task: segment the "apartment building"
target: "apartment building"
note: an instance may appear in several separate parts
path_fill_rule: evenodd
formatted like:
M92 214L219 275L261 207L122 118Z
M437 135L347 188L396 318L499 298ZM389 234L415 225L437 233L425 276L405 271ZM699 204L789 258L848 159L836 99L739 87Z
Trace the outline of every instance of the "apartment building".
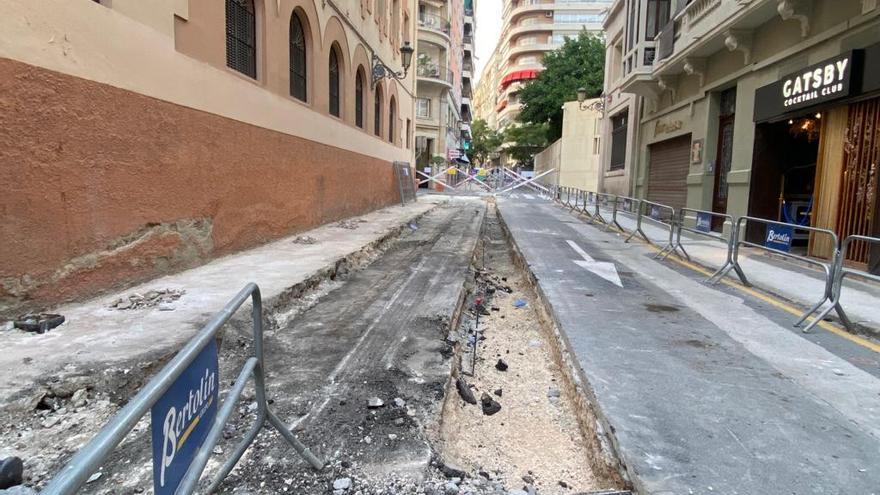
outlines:
M0 81L2 130L0 134L0 232L5 240L0 250L0 310L91 295L110 286L148 279L288 234L400 201L391 163L414 161L414 78L410 65L418 11L415 0L269 0L6 0L0 26Z
M514 122L521 108L518 95L523 85L538 75L543 68L543 54L562 45L566 37L575 37L582 30L601 35L606 12L611 4L611 0L593 1L504 0L502 33L491 59L487 62L479 83L481 93L493 96L484 101L478 117L491 123L493 129L503 129ZM491 107L487 104L489 100L493 101Z
M416 167L425 174L432 174L432 170L448 163L466 162L470 136L469 124L472 118L473 38L475 28L473 0L418 0L418 13L417 55L414 63L417 80L417 97L415 103L416 125Z
M617 0L608 23L623 23L622 35L610 44L608 62L614 91L604 134L627 136L625 153L617 152L613 142L604 158L606 171L624 155L624 168L631 171L631 193L678 208L683 206L739 216L745 215L831 229L842 237L852 234L880 235L876 166L880 150L880 11L877 0L755 0L734 2L722 0ZM816 257L830 254L831 244L818 236L794 235L790 248ZM879 270L880 253L857 243L845 261ZM767 233L755 226L745 233L749 240L762 243ZM631 95L629 105L615 112L616 93ZM730 228L717 220L713 229ZM629 111L625 119L614 119L622 111Z

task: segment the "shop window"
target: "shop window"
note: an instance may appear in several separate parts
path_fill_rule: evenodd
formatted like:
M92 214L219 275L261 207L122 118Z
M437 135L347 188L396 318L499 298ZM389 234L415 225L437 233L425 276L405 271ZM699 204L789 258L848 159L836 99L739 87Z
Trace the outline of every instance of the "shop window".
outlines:
M355 122L358 128L364 128L364 88L365 82L364 71L362 67L359 67L356 74L355 89Z
M609 170L621 170L625 168L628 115L628 110L611 117L612 130L611 135L611 156Z
M302 101L307 101L307 58L305 33L300 19L296 12L291 14L289 33L290 95Z
M255 10L253 0L226 0L226 52L227 66L252 78L256 78L256 27Z
M329 56L329 79L328 83L329 103L329 111L332 116L340 117L340 76L339 57L335 48L331 48Z

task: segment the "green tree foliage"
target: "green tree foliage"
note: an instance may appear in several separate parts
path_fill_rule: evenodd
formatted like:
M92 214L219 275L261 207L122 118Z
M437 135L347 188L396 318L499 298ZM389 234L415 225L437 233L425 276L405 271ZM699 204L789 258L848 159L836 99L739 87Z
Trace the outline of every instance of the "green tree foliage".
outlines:
M586 88L588 98L598 97L602 92L603 88L605 57L605 45L602 39L585 31L581 31L577 38L568 38L560 48L545 54L543 63L546 68L520 91L519 98L523 108L517 119L525 123L549 123L547 140L552 142L561 137L563 116L562 106L565 102L575 100L578 88Z
M490 128L485 120L481 119L477 119L471 123L471 132L472 140L470 153L476 164L485 164L491 153L497 150L501 145L503 141L503 136Z
M504 133L505 149L514 160L520 164L528 168L533 165L534 155L538 153L547 147L548 124L544 123L540 124L525 124L513 125L507 128Z

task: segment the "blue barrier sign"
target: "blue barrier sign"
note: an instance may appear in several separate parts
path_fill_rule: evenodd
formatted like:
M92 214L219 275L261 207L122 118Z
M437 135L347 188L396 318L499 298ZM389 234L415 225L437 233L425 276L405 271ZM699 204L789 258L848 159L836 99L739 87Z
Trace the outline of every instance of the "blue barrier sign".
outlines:
M216 341L212 340L189 366L154 405L151 410L151 421L154 481L154 490L156 495L174 494L212 425L217 412L219 379L218 366L218 354Z
M710 232L712 229L712 216L707 213L697 213L696 222L696 230L703 232Z
M775 224L768 224L766 228L765 246L769 248L787 252L790 250L794 233L794 226Z

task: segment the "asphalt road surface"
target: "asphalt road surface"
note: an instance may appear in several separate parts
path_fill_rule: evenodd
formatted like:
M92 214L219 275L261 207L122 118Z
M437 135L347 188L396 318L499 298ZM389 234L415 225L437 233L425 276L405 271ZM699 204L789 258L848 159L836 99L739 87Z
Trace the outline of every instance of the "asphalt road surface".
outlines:
M500 214L515 244L537 281L537 288L577 360L599 416L638 492L654 494L880 494L880 363L875 352L818 329L815 336L805 336L789 327L793 317L762 301L728 288L705 285L702 276L672 263L653 261L654 251L639 243L624 244L620 235L603 232L535 194L521 192L515 196L499 199Z

